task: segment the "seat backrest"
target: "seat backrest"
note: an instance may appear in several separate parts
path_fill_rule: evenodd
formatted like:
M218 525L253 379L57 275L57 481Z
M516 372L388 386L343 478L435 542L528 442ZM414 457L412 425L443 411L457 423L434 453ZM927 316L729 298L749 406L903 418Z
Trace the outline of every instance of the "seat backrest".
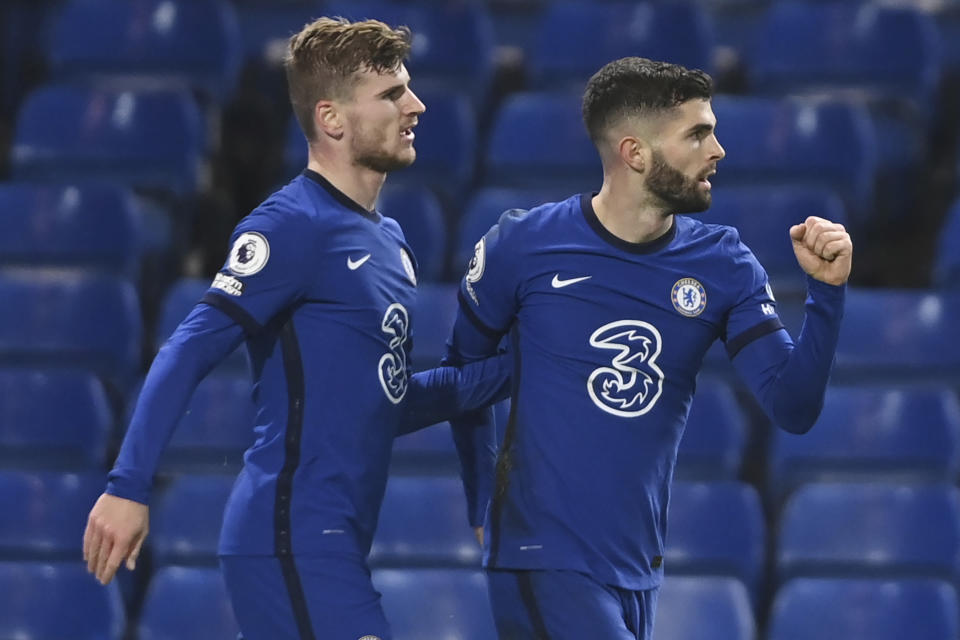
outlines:
M425 187L394 185L389 185L381 192L377 208L384 215L394 218L400 225L407 242L412 249L419 268L419 282L440 280L444 272L446 262L447 224L441 205L434 193Z
M239 630L220 570L216 568L206 568L169 566L159 569L150 580L137 628L137 637L141 640L205 640L213 638L238 638Z
M217 561L217 546L224 509L234 482L233 476L207 474L203 475L179 475L158 494L152 510L151 547L155 563L159 565L176 564L198 564L215 565Z
M654 632L655 637L673 640L754 640L756 636L756 625L749 595L743 584L734 578L714 576L684 576L668 575L664 581L658 598Z

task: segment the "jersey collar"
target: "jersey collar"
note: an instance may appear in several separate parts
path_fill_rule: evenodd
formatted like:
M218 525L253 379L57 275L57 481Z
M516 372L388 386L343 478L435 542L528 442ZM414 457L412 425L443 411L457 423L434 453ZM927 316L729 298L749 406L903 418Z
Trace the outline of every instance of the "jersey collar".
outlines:
M669 230L661 236L649 242L634 243L619 238L606 229L599 220L592 206L592 199L598 193L581 193L580 198L581 209L587 223L602 240L615 247L624 251L637 254L645 254L654 253L668 246L676 236L677 228L676 216L674 216Z
M318 184L329 193L329 195L345 207L353 211L374 222L379 222L381 217L377 211L369 211L338 189L323 176L317 172L308 168L303 170L302 175Z

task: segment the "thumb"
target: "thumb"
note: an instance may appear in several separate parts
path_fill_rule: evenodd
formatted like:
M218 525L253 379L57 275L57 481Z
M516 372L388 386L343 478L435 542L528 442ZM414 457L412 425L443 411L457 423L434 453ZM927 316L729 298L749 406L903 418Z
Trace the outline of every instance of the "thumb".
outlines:
M136 568L136 563L146 536L146 534L141 534L138 538L133 548L127 557L126 566L128 570L132 571Z
M789 231L790 236L792 240L797 241L802 240L805 234L806 230L806 226L803 224L792 225Z

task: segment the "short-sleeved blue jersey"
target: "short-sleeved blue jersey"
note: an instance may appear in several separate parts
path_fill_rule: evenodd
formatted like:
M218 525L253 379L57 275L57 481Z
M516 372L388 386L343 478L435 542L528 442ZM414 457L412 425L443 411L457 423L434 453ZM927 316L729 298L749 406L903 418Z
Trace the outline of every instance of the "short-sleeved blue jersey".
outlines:
M516 354L512 411L497 466L497 484L488 516L489 540L485 561L489 568L566 569L588 573L603 582L636 591L660 584L669 491L676 455L703 358L710 345L720 337L732 354L758 338L782 329L764 271L733 229L677 215L669 232L651 243L633 244L619 239L604 228L593 211L589 193L526 211L507 212L479 243L469 270L461 283L461 309L480 330L494 336L512 330Z
M261 204L238 225L231 239L231 254L203 301L226 313L246 329L257 408L257 440L245 455L245 463L226 508L220 546L222 554L307 554L327 551L368 552L385 486L391 446L407 387L411 306L415 298L416 279L414 257L395 221L356 205L315 172L307 171Z

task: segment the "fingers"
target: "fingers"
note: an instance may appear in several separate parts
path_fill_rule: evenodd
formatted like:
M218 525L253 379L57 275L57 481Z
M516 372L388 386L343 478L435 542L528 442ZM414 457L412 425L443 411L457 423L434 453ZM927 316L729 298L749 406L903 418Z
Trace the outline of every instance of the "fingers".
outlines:
M852 248L849 239L841 238L827 243L820 254L825 260L832 261L841 256L849 254Z
M84 536L84 559L87 563L88 572L95 573L98 563L99 553L101 538L96 526L89 520Z
M833 259L836 255L836 251L829 255L824 250L829 244L844 240L847 235L845 231L833 230L829 230L821 233L817 236L812 250L816 254L828 260Z
M136 562L139 556L146 534L142 534L135 543L133 549L127 557L126 566L128 570L133 571L136 566Z
M106 574L107 567L110 560L111 552L117 547L108 535L101 536L101 543L98 552L97 564L95 568L95 576L101 583L106 584L102 577Z
M842 249L837 243L850 245L849 235L842 224L831 222L825 219L814 216L809 216L802 225L796 225L791 228L791 236L794 241L803 244L809 251L825 260L834 260ZM826 247L831 247L830 251Z

